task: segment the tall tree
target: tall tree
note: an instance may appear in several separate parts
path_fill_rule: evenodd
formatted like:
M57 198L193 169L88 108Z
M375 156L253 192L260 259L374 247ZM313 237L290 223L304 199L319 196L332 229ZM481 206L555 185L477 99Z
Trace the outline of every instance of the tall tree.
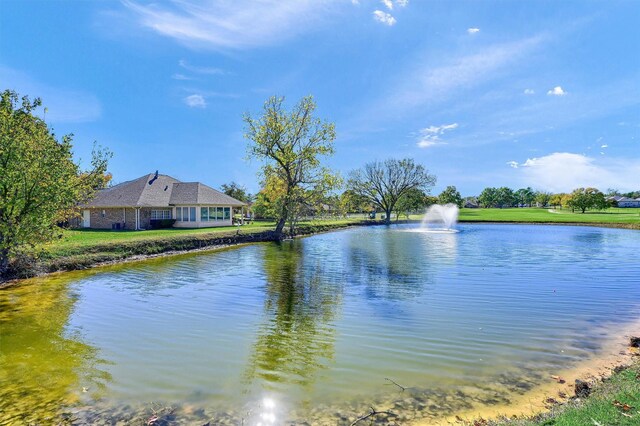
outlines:
M550 199L551 201L552 194L548 192L539 191L535 193L535 201L539 207L547 207L550 203Z
M490 208L497 207L498 203L498 192L496 188L492 187L486 187L481 193L478 197L478 201L482 207L486 208Z
M308 197L327 192L338 184L339 178L328 169L321 166L320 157L332 155L334 151L335 127L333 123L326 122L314 117L316 106L311 96L306 96L289 112L284 109L284 97L271 97L264 104L262 117L255 118L248 113L244 115L245 129L245 138L251 141L248 148L249 156L264 162L262 169L263 176L262 180L263 186L270 178L282 187L276 199L270 200L277 208L275 233L280 236L287 221L292 227L295 223L296 214Z
M48 241L58 234L59 229L55 224L73 215L77 203L88 201L96 189L106 184L106 169L110 153L94 149L90 170L82 171L80 166L74 162L72 152L72 135L63 136L59 142L44 121L35 115L35 111L41 104L40 99L30 100L25 96L21 100L16 92L8 90L1 93L0 105L0 277L7 273L10 257L19 253L31 251L36 244Z
M417 189L427 192L433 187L436 181L436 177L430 174L424 166L415 163L413 159L408 158L403 160L389 159L383 162L376 161L366 164L363 168L352 171L348 181L348 188L364 197L371 203L385 212L385 219L387 223L391 223L391 215L398 200L410 190Z
M463 204L463 199L461 195L455 186L447 186L443 192L438 196L439 204L454 204L461 208Z
M608 208L608 203L606 202L604 194L595 188L578 188L573 191L568 202L570 208L580 210L582 214L588 209L595 209L600 210Z
M252 194L248 193L246 187L245 187L233 181L228 184L223 184L221 187L222 192L227 195L236 199L243 202L248 203L252 201Z
M526 188L521 188L515 191L514 195L516 203L520 206L526 206L530 207L534 203L536 195L531 186Z
M424 211L427 201L426 199L427 195L420 189L415 188L406 192L398 201L396 205L396 219L399 219L400 213L404 214L408 220L411 212L415 212L420 210Z

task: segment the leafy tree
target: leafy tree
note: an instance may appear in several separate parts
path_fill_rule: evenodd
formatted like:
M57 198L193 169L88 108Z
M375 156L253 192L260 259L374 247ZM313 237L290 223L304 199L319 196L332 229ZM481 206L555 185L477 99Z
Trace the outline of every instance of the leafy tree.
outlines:
M72 146L72 135L63 136L59 142L45 122L33 114L42 102L37 98L32 101L26 96L20 100L16 92L8 90L2 92L0 105L0 276L7 273L10 256L32 251L37 243L49 241L57 235L59 230L56 224L77 213L76 208L77 204L89 200L96 189L105 185L105 173L110 153L94 149L90 170L84 171L73 161Z
M433 205L438 204L439 200L438 201L438 197L430 195L425 195L424 200L425 204L424 207L426 208Z
M371 210L370 202L364 197L358 194L351 190L346 190L340 195L339 204L339 208L340 212L344 215L357 212L360 213Z
M228 184L224 184L220 187L223 193L240 201L247 203L251 202L253 198L251 194L247 192L247 189L234 181L233 181Z
M397 202L395 211L397 212L396 218L399 218L399 213L403 213L408 220L410 213L415 211L422 210L426 207L426 195L421 189L414 188L407 191Z
M568 203L570 208L580 210L582 214L588 209L598 209L596 210L606 209L608 205L602 192L595 188L578 188L571 193L571 197Z
M525 188L521 188L517 190L514 194L515 202L520 206L532 206L535 200L536 195L532 188L529 187Z
M456 186L447 186L445 190L438 196L438 200L440 204L450 204L448 203L454 204L461 208L463 204L463 199L461 195L457 190Z
M550 203L550 202L552 195L551 193L541 191L537 191L535 194L535 200L536 204L540 207L547 207Z
M312 97L304 97L289 113L283 108L284 97L271 97L264 104L262 117L256 118L247 113L244 117L245 125L245 137L251 141L248 148L249 156L264 161L262 185L271 180L271 185L276 184L280 186L280 190L274 193L270 200L276 211L276 234L281 235L285 224L289 223L292 231L295 224L295 219L310 196L316 196L327 192L338 185L339 178L321 165L320 157L333 154L334 150L335 129L334 124L323 121L313 116L316 106Z
M485 208L492 208L498 206L498 190L493 187L486 187L481 193L478 198L478 201L481 206Z
M563 203L563 201L562 203L563 197L567 194L561 193L557 193L559 194L552 194L549 199L549 204L553 207L555 208L559 206L562 207Z
M435 183L437 177L429 174L427 169L423 166L415 163L413 159L408 158L400 160L390 159L383 162L376 161L366 164L363 168L352 171L348 181L348 188L366 199L372 204L386 213L385 219L386 223L391 223L391 214L395 209L396 204L409 190L418 189L427 192Z
M501 187L497 189L497 204L499 208L512 207L516 204L516 197L514 193L510 188L506 187Z

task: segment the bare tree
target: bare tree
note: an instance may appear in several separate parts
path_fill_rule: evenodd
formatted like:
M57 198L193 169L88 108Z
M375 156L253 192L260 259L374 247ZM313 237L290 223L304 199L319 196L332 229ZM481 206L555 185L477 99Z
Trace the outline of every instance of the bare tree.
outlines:
M433 187L436 181L436 177L430 174L424 166L415 163L413 159L407 158L401 160L391 159L381 162L377 161L366 164L363 168L352 171L349 177L348 186L354 193L364 197L374 205L386 213L385 222L390 224L392 211L400 198L413 189L417 189L427 192Z

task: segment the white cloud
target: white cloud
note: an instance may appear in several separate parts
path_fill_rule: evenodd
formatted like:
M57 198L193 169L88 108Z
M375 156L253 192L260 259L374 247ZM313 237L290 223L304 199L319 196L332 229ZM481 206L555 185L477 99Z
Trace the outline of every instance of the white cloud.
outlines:
M382 3L390 10L394 9L393 8L393 4L392 0L381 0Z
M418 134L416 145L421 148L426 148L437 145L441 145L446 144L446 142L441 141L441 136L446 132L457 128L459 123L452 123L439 126L434 126L432 125L426 128L421 129Z
M193 108L204 108L208 105L207 104L204 97L202 95L196 94L195 94L187 96L184 100L185 104L190 107Z
M397 21L396 20L393 16L389 14L379 10L374 10L373 15L375 20L389 26L393 26Z
M528 89L525 89L523 93L526 95L531 95L535 94L535 91L532 89L526 88Z
M473 28L468 28L467 31L469 34L473 34L472 35L477 33L481 31L480 30L479 28L471 27Z
M387 96L373 106L381 111L387 111L391 107L398 111L409 110L428 103L439 103L457 95L463 89L467 89L500 77L500 71L519 62L546 40L545 36L540 35L518 41L490 46L470 55L464 56L449 56L449 63L438 67L433 67L433 61L419 60L414 61L412 67L406 71L398 73L395 78L396 84L390 85Z
M406 7L408 5L409 1L410 0L396 0L395 3L400 7Z
M191 78L179 73L177 73L172 75L172 79L185 81L190 80L192 80L192 78Z
M567 92L563 90L564 89L560 86L557 86L547 92L548 95L559 96L563 96L567 94Z
M608 148L608 144L605 144L601 145L601 149L602 148L605 149L603 148Z
M137 24L163 36L171 38L195 48L230 49L245 49L275 44L299 36L327 22L342 8L352 6L346 2L335 0L298 0L294 1L268 0L256 1L252 0L216 1L186 0L167 2L150 2L142 3L136 0L121 0L127 11L131 13Z
M505 164L508 164L511 168L515 168L517 169L519 167L519 163L515 161L509 161Z
M559 152L541 157L528 159L517 169L523 183L543 190L558 192L568 192L579 187L595 187L602 190L606 188L618 188L622 190L634 190L633 186L637 186L637 176L640 176L640 158L627 158L621 159L603 158L599 160L579 154L563 152Z
M225 74L225 71L221 69L213 67L194 66L190 64L185 60L181 59L178 63L179 66L187 70L194 73L210 75L220 75Z

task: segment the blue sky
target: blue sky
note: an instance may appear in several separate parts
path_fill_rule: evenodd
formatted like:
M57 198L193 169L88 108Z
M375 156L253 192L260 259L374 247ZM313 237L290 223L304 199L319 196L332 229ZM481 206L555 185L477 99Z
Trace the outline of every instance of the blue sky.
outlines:
M337 124L336 154L328 162L343 174L374 159L413 157L439 177L434 194L453 184L465 195L478 194L485 186L533 187L540 190L567 191L579 186L640 190L640 9L636 1L526 1L330 0L108 1L5 1L0 1L0 86L41 98L48 108L46 119L58 135L75 133L76 156L87 164L93 140L113 151L110 169L117 183L157 170L185 181L201 181L215 187L234 180L257 192L259 163L247 161L242 116L246 111L258 115L265 99L272 95L285 96L290 106L309 93L315 97L319 116Z

